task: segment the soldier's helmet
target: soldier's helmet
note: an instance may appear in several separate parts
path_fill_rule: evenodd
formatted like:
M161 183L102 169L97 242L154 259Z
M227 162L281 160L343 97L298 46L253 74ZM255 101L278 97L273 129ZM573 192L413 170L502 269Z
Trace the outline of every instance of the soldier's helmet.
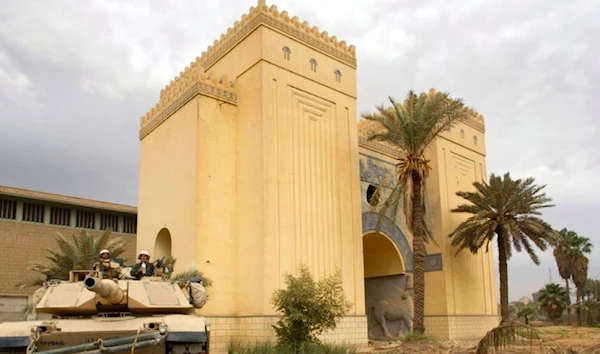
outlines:
M104 249L100 251L100 256L102 256L102 254L106 253L110 255L110 254L109 250L105 249Z
M150 257L150 256L148 252L144 250L140 252L138 256L138 260L139 258L140 260L142 255L146 255L149 259Z

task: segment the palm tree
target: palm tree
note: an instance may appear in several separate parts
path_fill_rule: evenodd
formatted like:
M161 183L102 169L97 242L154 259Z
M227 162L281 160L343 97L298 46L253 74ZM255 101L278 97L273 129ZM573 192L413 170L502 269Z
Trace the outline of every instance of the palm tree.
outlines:
M55 236L58 251L47 250L48 254L44 257L49 260L49 264L44 264L36 262L29 264L27 268L42 275L43 277L38 276L23 280L16 285L20 290L29 287L41 287L47 279L68 279L70 270L82 270L91 269L92 265L99 257L99 252L103 249L109 249L112 260L124 253L129 241L118 238L111 237L111 230L105 231L101 236L96 236L83 230L79 235L72 235L72 238L68 238L59 233Z
M589 260L583 253L578 253L572 261L572 269L573 281L577 289L576 293L577 315L577 321L579 326L583 325L582 324L581 311L581 301L587 280Z
M409 91L403 103L399 104L391 97L388 97L392 107L376 106L377 113L362 113L362 118L376 123L382 128L371 134L368 139L387 143L400 149L404 155L397 158L397 175L394 188L383 204L379 212L379 220L376 232L378 232L382 222L387 213L391 210L393 219L400 201L404 196L404 210L409 230L413 236L413 242L414 326L414 332L421 334L424 332L424 299L425 295L424 272L425 243L434 240L425 222L425 181L431 168L429 161L425 157L425 151L440 133L449 129L457 122L478 115L475 111L465 106L462 99L452 98L448 93L431 90L427 93L416 94L413 90Z
M540 290L540 295L538 300L540 304L540 308L546 313L549 319L555 323L560 319L564 310L568 305L567 299L569 295L567 293L565 288L560 286L559 284L552 283L550 284L546 284L545 287Z
M473 214L469 218L460 224L449 236L452 240L452 245L458 248L456 254L467 248L475 255L485 245L487 253L490 242L497 236L500 281L501 315L503 323L509 320L508 285L507 261L511 258L513 249L518 252L525 250L536 265L540 264L539 259L535 253L532 243L544 252L549 245L553 245L557 242L555 232L550 225L537 216L541 214L539 209L554 206L548 203L552 200L540 191L546 186L536 186L533 178L513 180L507 172L503 177L492 174L489 183L483 182L473 182L476 192L457 192L457 194L471 203L458 206L451 212Z
M600 280L594 279L590 279L588 278L585 285L584 293L583 295L587 298L585 299L589 299L593 298L597 300L600 300Z
M597 299L593 298L589 298L581 301L581 308L585 311L586 311L587 316L586 320L588 325L592 325L596 323L596 321L598 313L597 313L600 308L600 303Z
M578 304L583 294L584 288L587 278L587 263L584 254L590 254L593 246L588 238L580 236L575 232L564 228L558 232L559 240L557 246L553 249L553 254L555 258L560 275L565 281L567 293L569 293L569 279L573 278L573 282L577 277L577 284L576 282L577 291L576 295ZM568 318L568 324L570 324L570 306L567 308ZM581 320L580 311L578 311L578 324L581 325ZM575 268L577 266L577 274L574 274ZM570 303L570 296L567 301Z
M516 316L519 318L524 318L525 320L525 324L527 324L528 326L531 317L535 314L535 311L533 307L528 306L524 306L518 311Z

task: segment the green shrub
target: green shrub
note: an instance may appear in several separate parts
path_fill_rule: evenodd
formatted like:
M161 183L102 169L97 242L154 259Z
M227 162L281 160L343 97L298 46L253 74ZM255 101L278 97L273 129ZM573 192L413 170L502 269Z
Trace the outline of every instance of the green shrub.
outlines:
M405 338L405 342L416 342L429 341L430 339L430 337L424 334L420 334L415 332L409 332L411 333L406 333Z
M335 329L338 320L344 316L351 308L351 304L347 301L344 293L341 273L338 269L335 274L324 278L316 282L306 265L300 265L298 269L298 277L289 274L285 274L286 289L279 289L274 292L271 301L277 311L282 312L282 316L274 327L277 336L279 348L293 348L296 352L301 345L320 344L317 336L328 330Z

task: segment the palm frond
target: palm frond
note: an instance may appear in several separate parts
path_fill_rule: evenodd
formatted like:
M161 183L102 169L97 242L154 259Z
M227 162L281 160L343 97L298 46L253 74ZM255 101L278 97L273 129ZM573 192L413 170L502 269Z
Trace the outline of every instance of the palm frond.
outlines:
M55 250L51 249L47 249L45 257L48 263L33 262L27 265L27 269L40 275L27 279L23 279L16 286L21 289L28 287L38 287L43 285L45 280L50 278L67 279L71 270L79 270L90 269L92 265L99 257L99 251L103 248L107 248L111 250L111 257L116 258L125 251L128 241L118 238L113 238L109 232L105 232L102 236L96 236L83 230L79 235L74 234L68 238L59 233L55 234Z
M480 239L484 229L479 229L478 233L472 233L477 229L472 224L476 222L490 222L485 230L489 231L491 227L500 228L512 247L507 247L507 256L512 255L512 249L518 252L525 250L537 265L539 260L533 248L532 243L539 249L543 251L556 242L556 234L550 225L538 217L538 209L554 206L548 203L552 200L541 192L544 186L535 186L532 177L525 180L513 180L508 173L503 176L491 175L488 183L484 182L473 182L476 191L472 192L459 191L455 194L471 203L460 205L450 211L457 213L465 213L477 216L469 218L459 225L448 237L455 238L453 245L457 246L462 245L459 250L471 245L482 244ZM496 232L492 233L486 232L490 242ZM466 240L470 236L474 242Z
M14 285L19 290L23 290L27 288L34 287L40 287L44 285L45 279L40 277L33 277L31 278L27 278L23 279Z
M587 280L587 277L589 262L588 258L583 255L581 255L572 260L573 281L578 289L583 289Z
M380 201L372 204L375 209L378 210L378 220L375 229L375 233L379 233L386 217L395 223L398 212L404 192L403 185L393 178L385 179L376 187L375 195L378 199L384 196L384 191L389 191L389 195L384 200L382 204Z
M209 278L205 276L204 275L200 270L194 269L190 269L192 270L186 270L182 272L176 274L171 277L172 282L182 282L184 283L188 281L192 278L194 277L198 277L202 279L202 283L204 287L210 287L213 283L213 281Z
M548 339L555 345L550 349L562 351L561 347L553 338L537 328L519 322L511 321L505 321L498 326L487 332L485 336L478 342L475 353L478 354L485 354L493 352L498 352L499 349L518 345L521 350L524 344L528 342L529 346L533 346L535 342L540 349L544 347L543 340Z

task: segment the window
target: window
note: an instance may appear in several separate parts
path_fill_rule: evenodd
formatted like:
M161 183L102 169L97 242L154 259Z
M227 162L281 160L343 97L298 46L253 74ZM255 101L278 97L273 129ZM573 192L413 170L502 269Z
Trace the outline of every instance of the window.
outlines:
M45 206L41 204L27 203L23 203L23 212L22 219L23 221L40 223L44 223L44 218Z
M464 134L465 134L463 129L461 129L460 132L461 138L465 139L464 138Z
M477 145L477 136L473 136L473 141L474 145Z
M123 222L123 233L134 234L136 234L137 230L137 216L132 216L128 217L124 217Z
M284 59L289 60L290 60L291 52L291 50L286 46L285 45L282 49L282 50L284 54Z
M317 63L315 59L311 59L310 61L311 69L312 71L316 72L317 68Z
M366 195L366 199L369 204L373 206L377 206L378 203L379 205L379 196L377 192L377 187L374 185L370 184L367 188Z
M118 232L118 216L116 215L105 214L101 214L100 219L100 230L107 230L109 229L114 232Z
M79 210L76 213L76 227L79 228L95 229L95 213L91 211L87 211Z
M335 70L334 72L336 81L339 82L341 82L341 72L339 70Z
M50 224L55 225L66 226L70 226L71 222L70 223L71 215L71 211L69 208L57 207L51 207L50 214Z
M16 216L17 202L13 200L4 200L0 199L0 219L8 219L15 220Z

